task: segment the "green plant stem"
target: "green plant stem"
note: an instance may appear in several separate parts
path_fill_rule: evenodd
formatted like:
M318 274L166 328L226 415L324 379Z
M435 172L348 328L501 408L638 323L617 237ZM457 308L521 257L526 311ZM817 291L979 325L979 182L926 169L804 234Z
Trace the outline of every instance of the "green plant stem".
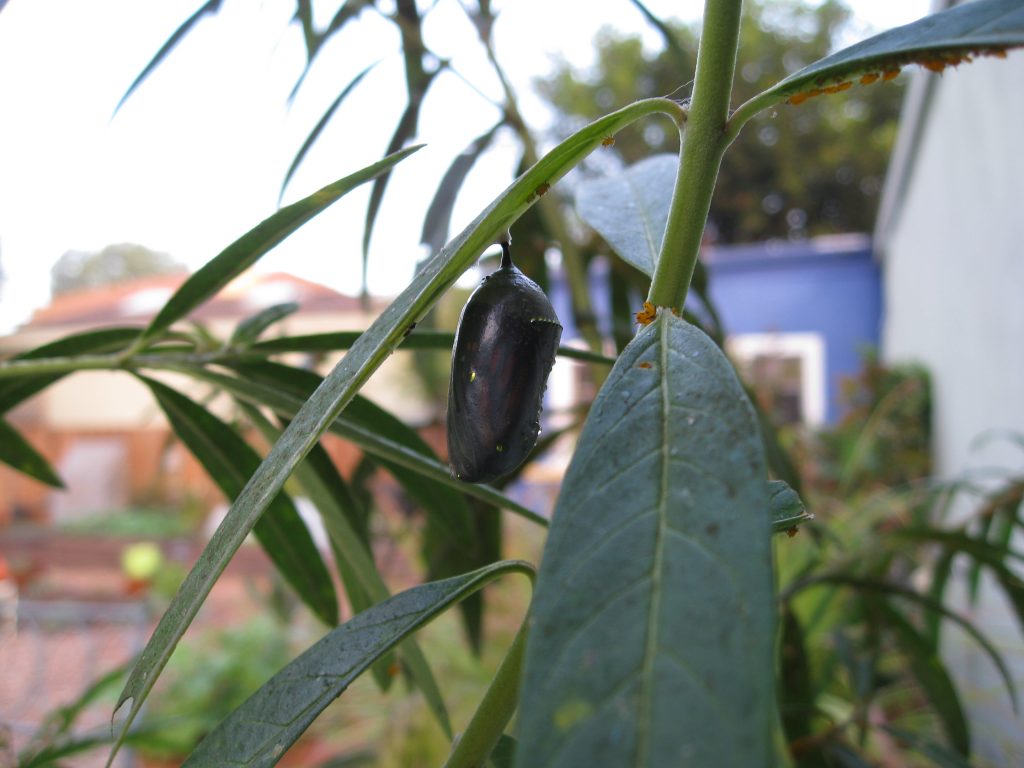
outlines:
M318 337L294 337L295 344L289 347L288 338L259 343L247 349L228 348L208 353L180 352L155 353L125 357L123 353L12 360L0 363L0 380L70 373L81 370L132 370L170 365L201 366L265 360L271 355L297 351L335 351L348 349L361 332L339 333L330 345L318 344ZM410 349L451 349L453 334L449 332L416 332L408 336L399 347ZM588 351L560 345L558 352L559 356L608 367L614 363L614 359Z
M721 160L728 143L726 131L738 43L742 0L706 0L703 26L696 67L694 91L684 135L680 126L682 145L680 164L662 248L653 278L648 300L656 306L681 310L695 267Z
M518 704L520 679L525 648L528 622L524 620L477 709L446 762L443 768L482 768L514 714Z

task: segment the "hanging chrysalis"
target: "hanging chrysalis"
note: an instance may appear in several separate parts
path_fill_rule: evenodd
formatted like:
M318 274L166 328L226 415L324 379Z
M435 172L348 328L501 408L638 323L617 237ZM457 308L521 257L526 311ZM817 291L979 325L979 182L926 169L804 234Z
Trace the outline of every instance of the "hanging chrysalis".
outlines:
M562 328L548 298L540 288L512 264L509 238L501 241L502 257L500 268L484 278L469 299L462 312L455 337L449 390L447 428L449 459L453 475L466 482L489 482L516 469L526 458L537 442L542 398L554 361Z

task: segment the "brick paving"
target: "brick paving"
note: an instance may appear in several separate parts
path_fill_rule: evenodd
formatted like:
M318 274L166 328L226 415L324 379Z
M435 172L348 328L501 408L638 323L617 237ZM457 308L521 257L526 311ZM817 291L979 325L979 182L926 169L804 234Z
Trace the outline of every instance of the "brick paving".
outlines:
M96 678L126 663L143 648L159 614L153 602L131 592L120 569L119 553L125 541L65 539L45 536L19 540L0 534L0 556L31 563L32 584L23 585L14 611L10 583L6 581L8 598L0 612L0 727L9 730L15 753L23 749L51 711L74 702ZM269 563L257 547L244 547L214 589L193 628L227 626L260 609L253 588L265 586ZM112 690L83 712L75 724L75 734L107 729L118 690ZM102 749L84 756L76 756L63 763L76 768L102 767L107 753ZM169 544L175 559L189 563L199 551L197 545ZM134 768L140 764L128 749L116 764L120 768ZM5 768L5 757L0 747L0 768Z

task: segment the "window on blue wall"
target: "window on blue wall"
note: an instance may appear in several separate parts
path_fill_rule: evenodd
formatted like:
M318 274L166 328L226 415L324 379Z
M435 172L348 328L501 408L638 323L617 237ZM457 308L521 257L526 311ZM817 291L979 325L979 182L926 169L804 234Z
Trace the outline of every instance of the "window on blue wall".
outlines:
M744 379L753 389L760 404L773 418L777 425L798 424L816 427L824 423L826 411L825 368L825 341L820 333L754 333L731 336L727 341L727 349Z

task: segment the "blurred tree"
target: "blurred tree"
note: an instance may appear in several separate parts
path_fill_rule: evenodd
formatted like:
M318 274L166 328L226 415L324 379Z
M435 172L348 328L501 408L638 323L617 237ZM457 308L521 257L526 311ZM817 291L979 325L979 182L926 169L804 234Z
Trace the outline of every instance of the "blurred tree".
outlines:
M878 198L896 128L902 88L857 86L841 95L814 99L795 107L786 104L759 114L744 130L724 158L711 210L708 234L717 242L734 243L872 229ZM646 53L639 37L621 35L607 28L597 40L597 63L591 72L578 72L563 60L550 79L536 84L540 93L558 112L555 130L560 136L637 98L667 95L684 100L690 93L696 60L698 27L672 24L662 30L672 40L657 54ZM799 0L756 0L746 4L733 104L737 106L784 77L832 51L850 22L851 10L839 0L827 0L815 8ZM640 130L626 131L616 137L615 152L628 165L656 151L676 152L678 144L675 131L647 122Z
M186 267L168 254L151 250L141 245L123 243L110 245L97 252L73 251L66 252L51 268L51 292L56 295L79 289L111 284L140 277L187 271Z

